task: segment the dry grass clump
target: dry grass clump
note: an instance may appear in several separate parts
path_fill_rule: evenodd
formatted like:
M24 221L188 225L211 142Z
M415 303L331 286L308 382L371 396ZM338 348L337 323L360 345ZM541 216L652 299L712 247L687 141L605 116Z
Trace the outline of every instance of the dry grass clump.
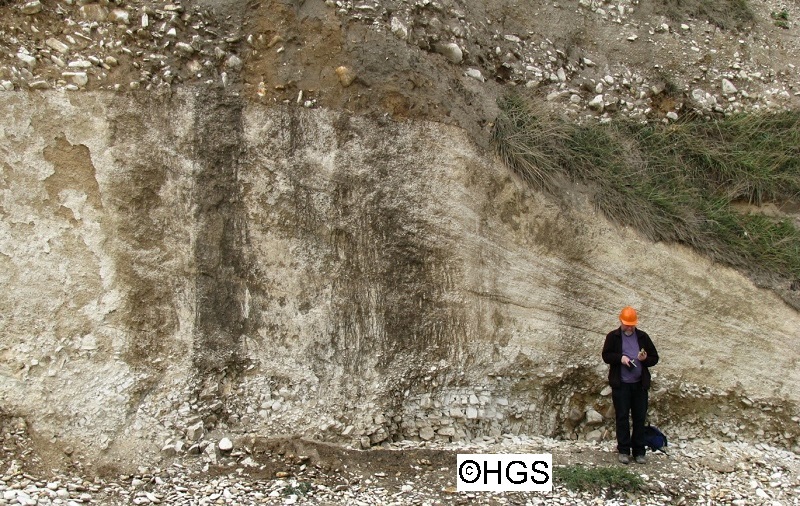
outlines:
M568 144L570 132L566 124L549 116L541 109L517 95L508 95L500 100L501 114L495 122L493 133L493 141L503 161L527 182L540 189L554 191L555 187L555 178L560 171L559 163L567 154L565 150Z
M580 125L569 124L528 105L524 97L505 97L500 103L502 113L495 125L494 142L506 163L538 188L555 193L557 189L551 183L561 177L569 177L595 187L595 203L611 220L637 229L654 241L675 241L689 245L719 261L757 273L777 274L792 279L800 279L800 233L791 220L737 212L733 204L744 201L752 204L798 202L800 195L800 115L796 112L735 116L716 121L688 120L673 124L620 122Z

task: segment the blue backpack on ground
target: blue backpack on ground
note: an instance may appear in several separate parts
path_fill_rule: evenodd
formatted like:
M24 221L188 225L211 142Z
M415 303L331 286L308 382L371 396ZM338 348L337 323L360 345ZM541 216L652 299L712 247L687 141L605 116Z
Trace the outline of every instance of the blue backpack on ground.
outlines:
M657 427L651 425L647 425L644 430L645 436L645 446L650 448L653 451L660 451L665 454L667 454L665 447L669 444L667 438Z

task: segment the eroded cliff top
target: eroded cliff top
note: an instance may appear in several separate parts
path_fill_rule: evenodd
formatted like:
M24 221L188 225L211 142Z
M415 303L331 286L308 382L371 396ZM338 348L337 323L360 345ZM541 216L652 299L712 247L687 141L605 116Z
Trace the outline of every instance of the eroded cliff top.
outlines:
M478 133L495 118L495 98L511 87L528 90L558 110L577 120L625 117L674 121L689 111L710 115L793 108L799 105L800 40L797 35L800 7L794 2L717 2L714 8L703 2L657 2L580 0L530 4L510 1L463 0L282 2L273 0L156 2L140 0L109 2L37 0L1 3L0 8L0 88L8 90L60 89L69 92L100 90L127 92L132 90L167 91L183 85L223 87L250 100L390 115L395 118L422 118L454 123Z

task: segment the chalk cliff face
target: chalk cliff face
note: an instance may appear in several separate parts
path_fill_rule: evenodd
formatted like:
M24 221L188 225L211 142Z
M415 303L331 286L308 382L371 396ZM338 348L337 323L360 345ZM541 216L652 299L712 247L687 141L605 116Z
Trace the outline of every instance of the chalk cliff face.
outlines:
M458 128L435 123L399 122L329 110L253 105L234 94L187 88L168 96L91 93L0 93L0 218L1 393L3 410L26 417L45 448L71 448L98 461L145 462L167 445L180 451L206 435L297 434L370 446L390 439L467 439L516 432L602 439L611 428L610 405L600 351L605 334L616 326L619 308L630 303L640 309L641 327L655 339L662 361L653 371L652 418L663 425L713 426L732 437L763 429L779 446L797 446L800 373L793 349L800 317L771 292L760 290L740 274L711 263L684 248L646 242L634 232L609 224L572 188L558 202L530 190Z

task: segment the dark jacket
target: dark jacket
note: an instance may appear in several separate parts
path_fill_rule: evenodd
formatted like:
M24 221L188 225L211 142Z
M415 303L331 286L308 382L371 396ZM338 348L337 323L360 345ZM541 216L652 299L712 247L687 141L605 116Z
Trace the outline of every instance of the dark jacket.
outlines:
M602 357L604 362L610 365L608 376L609 384L613 387L617 387L621 386L622 333L620 328L618 328L607 334L602 352ZM640 329L636 328L636 332L639 348L644 349L647 353L647 358L642 363L643 367L641 379L642 385L645 389L649 389L651 381L651 377L648 368L654 366L658 363L659 357L657 351L648 334Z

